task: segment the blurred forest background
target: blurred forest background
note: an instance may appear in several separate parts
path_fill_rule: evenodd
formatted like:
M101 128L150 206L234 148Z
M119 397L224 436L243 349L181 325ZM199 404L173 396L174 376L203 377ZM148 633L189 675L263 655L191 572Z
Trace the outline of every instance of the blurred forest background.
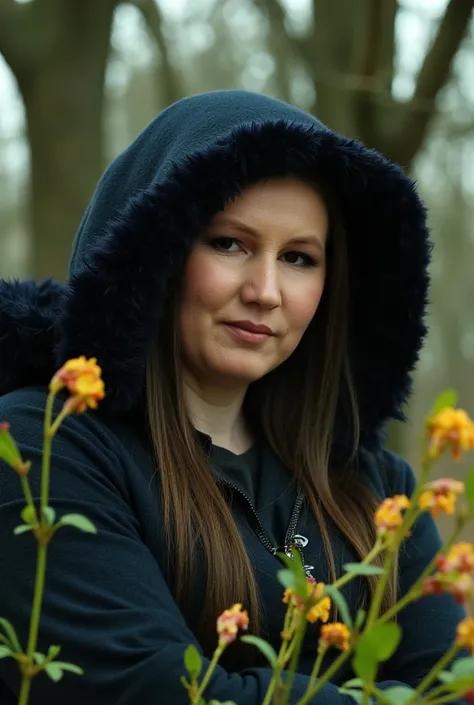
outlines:
M390 444L417 466L418 440L425 412L441 388L458 388L461 404L474 413L474 143L474 0L250 0L0 0L0 277L65 277L70 249L77 226L103 168L155 114L180 97L205 90L242 87L280 97L314 113L330 127L367 142L412 172L428 205L435 244L429 339L419 366L415 394L408 410L409 424L392 426Z

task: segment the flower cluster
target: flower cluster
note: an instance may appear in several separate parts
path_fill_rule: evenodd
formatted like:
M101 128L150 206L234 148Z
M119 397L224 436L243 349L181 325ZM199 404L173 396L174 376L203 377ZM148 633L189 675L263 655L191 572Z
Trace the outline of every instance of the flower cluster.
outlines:
M80 413L84 412L89 408L97 408L98 402L102 400L105 396L104 387L104 383L101 377L102 370L97 364L96 358L92 358L88 360L83 356L68 360L56 373L53 377L50 383L50 391L55 394L65 387L71 395L66 404L69 411L75 413Z
M406 495L397 495L385 499L378 508L375 513L375 522L378 536L389 539L394 533L403 523L403 518L402 511L410 507L410 501Z
M331 601L328 596L322 597L325 587L324 583L318 583L312 578L306 578L306 585L307 594L306 599L301 598L290 588L286 588L283 599L284 604L288 604L290 600L298 613L305 615L307 620L311 623L318 621L324 622L328 622L331 606Z
M337 648L341 651L347 651L350 647L350 632L348 628L344 623L336 622L324 625L320 629L319 648L321 650L325 650L331 647Z
M450 447L451 453L454 460L459 460L462 456L462 451L467 451L474 450L474 423L463 409L456 409L452 407L446 407L432 417L427 419L427 428L429 443L429 447L428 452L430 459L434 460L438 458Z
M236 603L229 609L224 611L217 620L217 629L219 640L219 646L223 647L235 641L239 629L243 630L247 630L249 622L248 614L246 610L242 610L242 603Z
M453 545L446 555L438 555L436 562L438 572L424 581L423 588L423 594L427 595L430 594L438 595L447 593L452 595L458 603L464 603L468 598L474 595L474 584L471 574L474 569L474 548L471 543L462 542Z
M442 478L425 484L418 500L418 505L420 509L429 511L435 519L442 511L449 515L454 514L455 508L456 498L464 493L465 486L463 482L448 478Z

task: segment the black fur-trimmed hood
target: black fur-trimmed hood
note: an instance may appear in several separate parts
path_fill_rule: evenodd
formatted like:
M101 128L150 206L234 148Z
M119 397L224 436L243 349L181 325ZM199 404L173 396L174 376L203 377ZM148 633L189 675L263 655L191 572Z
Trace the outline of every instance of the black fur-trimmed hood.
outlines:
M290 172L319 179L333 193L342 212L348 237L352 310L350 350L361 414L362 443L370 447L388 418L403 418L402 408L411 390L411 375L426 332L424 321L428 285L429 241L425 210L410 179L398 167L356 141L335 134L310 115L275 99L242 91L218 91L184 99L163 111L107 169L82 220L73 248L68 284L4 281L0 283L0 395L29 384L46 383L60 364L70 357L82 354L98 358L108 393L102 407L115 415L130 412L141 398L143 389L146 351L158 327L169 284L183 266L196 236L214 213L252 181Z

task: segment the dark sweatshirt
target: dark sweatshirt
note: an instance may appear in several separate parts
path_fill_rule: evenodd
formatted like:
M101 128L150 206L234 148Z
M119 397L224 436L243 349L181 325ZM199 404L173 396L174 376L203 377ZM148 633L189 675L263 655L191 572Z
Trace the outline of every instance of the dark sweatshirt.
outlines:
M160 479L145 432L144 405L145 360L152 341L160 334L164 301L180 275L193 243L211 217L248 184L268 177L292 174L324 184L340 209L347 240L351 294L348 349L359 410L360 434L355 473L379 497L412 493L415 477L406 463L383 449L382 433L389 418L403 418L403 405L411 389L411 375L424 337L430 244L423 206L410 179L396 166L357 142L334 133L311 116L277 100L241 91L222 91L184 99L160 114L106 170L77 233L67 284L0 281L0 421L8 421L26 459L32 460L31 481L37 499L46 385L59 366L71 356L96 357L103 370L107 394L98 411L67 419L53 443L51 504L58 513L83 512L99 529L95 536L70 528L61 529L51 542L38 650L61 644L61 659L82 666L85 676L68 675L54 684L42 673L33 683L30 705L185 705L188 696L180 683L185 648L196 641L197 623L207 596L203 566L196 571L194 590L179 610L163 570L167 560L161 532ZM216 481L229 502L252 563L263 602L263 631L277 649L285 606L276 573L281 566L273 551L295 541L303 547L305 565L319 582L330 579L319 528L293 478L262 441L240 459L203 440ZM19 478L8 467L0 466L0 615L14 623L25 646L33 587L36 545L31 534L13 536L23 503ZM395 683L416 684L451 643L462 611L449 596L424 598L399 616L404 635L401 646L385 668L380 689ZM232 700L239 705L260 705L271 675L267 667L226 670L219 666L206 694L207 699ZM432 518L423 515L400 555L400 595L405 593L441 544ZM354 443L349 404L342 387L331 455L336 468ZM318 625L309 628L291 699L303 694L315 655ZM19 683L16 663L9 659L0 659L0 705L13 705ZM351 674L347 669L313 699L316 704L339 705L350 700L336 686ZM331 543L338 572L355 556L339 532L331 526ZM363 599L363 584L356 579L344 591L353 614ZM295 404L305 391L295 389Z

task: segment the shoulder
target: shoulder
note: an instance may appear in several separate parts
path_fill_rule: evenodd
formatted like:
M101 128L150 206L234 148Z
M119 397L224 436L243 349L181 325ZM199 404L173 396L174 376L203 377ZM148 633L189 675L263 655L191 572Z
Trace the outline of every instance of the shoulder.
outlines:
M416 476L414 471L405 459L387 449L382 449L376 452L370 452L362 451L359 456L358 471L359 478L381 499L398 494L411 495L416 485Z

